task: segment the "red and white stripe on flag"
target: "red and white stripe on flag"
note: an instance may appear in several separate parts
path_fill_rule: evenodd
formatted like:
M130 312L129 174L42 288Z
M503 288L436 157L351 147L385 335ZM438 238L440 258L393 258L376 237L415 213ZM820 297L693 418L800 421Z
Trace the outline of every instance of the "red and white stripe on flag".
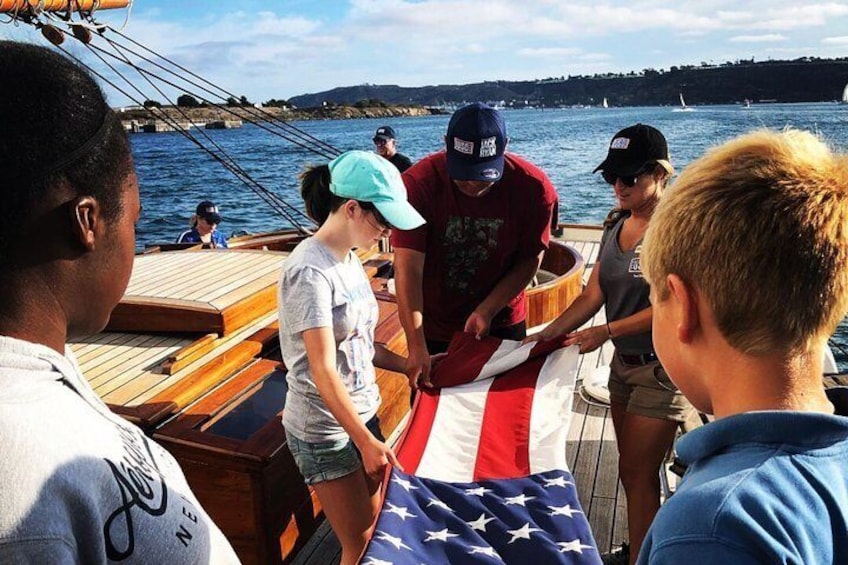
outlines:
M422 477L451 482L472 482L489 479L514 478L556 469L566 469L566 436L569 427L578 360L578 346L565 348L558 342L540 342L523 345L519 342L487 338L478 341L472 334L457 334L452 341L446 358L433 369L432 378L435 388L421 390L404 436L396 453L406 472Z

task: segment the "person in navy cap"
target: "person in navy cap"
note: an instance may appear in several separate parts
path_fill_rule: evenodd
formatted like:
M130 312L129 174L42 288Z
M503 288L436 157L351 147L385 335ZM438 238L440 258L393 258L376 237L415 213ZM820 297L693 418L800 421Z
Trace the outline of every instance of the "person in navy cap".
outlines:
M397 151L397 137L394 129L389 126L380 126L376 131L372 140L375 146L375 152L391 162L402 173L412 166L412 162L409 157Z
M450 120L445 138L446 150L427 156L402 174L410 201L426 220L426 224L415 230L392 233L392 243L395 249L395 274L400 318L409 344L408 377L412 386L429 383L430 355L445 351L454 332L464 331L483 336L488 334L505 339L523 339L526 334L525 288L535 275L548 244L552 210L557 198L555 188L542 170L526 160L506 151L508 141L505 122L498 111L480 102L458 109Z
M619 475L627 497L627 517L629 542L600 557L605 564L632 564L639 552L644 536L660 505L661 486L659 472L679 426L694 417L692 405L670 379L655 352L651 332L654 317L649 285L641 271L643 237L662 198L673 172L667 141L659 130L649 125L638 123L618 131L609 142L607 156L596 168L616 197L617 204L606 220L596 265L580 296L548 326L527 340L563 340L566 345L578 344L582 353L590 353L610 341L616 346L611 360L608 386L610 407L619 453ZM606 321L589 327L584 326L603 307Z
M202 201L197 205L196 212L191 221L192 228L182 233L177 240L177 243L201 243L211 248L228 248L226 237L221 232L217 231L217 227L222 220L218 207L211 201Z

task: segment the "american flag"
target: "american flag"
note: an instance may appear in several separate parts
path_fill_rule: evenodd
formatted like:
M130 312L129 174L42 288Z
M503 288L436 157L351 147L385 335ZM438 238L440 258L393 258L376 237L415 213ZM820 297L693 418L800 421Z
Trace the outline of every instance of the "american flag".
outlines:
M382 507L373 536L361 561L364 565L462 563L505 563L541 565L551 563L601 563L599 554L566 462L566 434L569 427L578 356L577 347L562 348L559 343L522 343L491 338L480 340L469 334L456 334L446 356L432 371L433 389L424 389L419 395L396 455L406 471L390 470Z

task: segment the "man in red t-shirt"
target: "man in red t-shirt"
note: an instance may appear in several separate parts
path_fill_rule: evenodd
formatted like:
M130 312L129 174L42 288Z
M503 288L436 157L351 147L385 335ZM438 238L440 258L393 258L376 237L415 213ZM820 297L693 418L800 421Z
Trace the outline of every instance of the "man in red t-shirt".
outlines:
M413 386L420 380L429 384L430 355L445 351L453 334L458 331L518 340L526 336L524 289L536 273L548 244L552 210L557 199L556 191L547 176L536 166L517 156L505 153L507 142L505 122L499 112L481 102L456 110L450 121L445 139L446 151L433 154L421 160L403 174L409 201L426 220L426 225L414 230L392 232L392 243L395 249L395 275L400 318L409 344L408 375Z

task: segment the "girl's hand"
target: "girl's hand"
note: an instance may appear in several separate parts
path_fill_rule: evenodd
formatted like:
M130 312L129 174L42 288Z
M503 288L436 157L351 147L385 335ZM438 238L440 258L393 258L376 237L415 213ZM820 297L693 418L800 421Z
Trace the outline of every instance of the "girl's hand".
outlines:
M367 475L376 481L382 480L387 465L391 464L399 470L403 472L403 468L398 461L392 448L390 447L373 436L372 435L366 445L360 447L360 451L364 469Z

